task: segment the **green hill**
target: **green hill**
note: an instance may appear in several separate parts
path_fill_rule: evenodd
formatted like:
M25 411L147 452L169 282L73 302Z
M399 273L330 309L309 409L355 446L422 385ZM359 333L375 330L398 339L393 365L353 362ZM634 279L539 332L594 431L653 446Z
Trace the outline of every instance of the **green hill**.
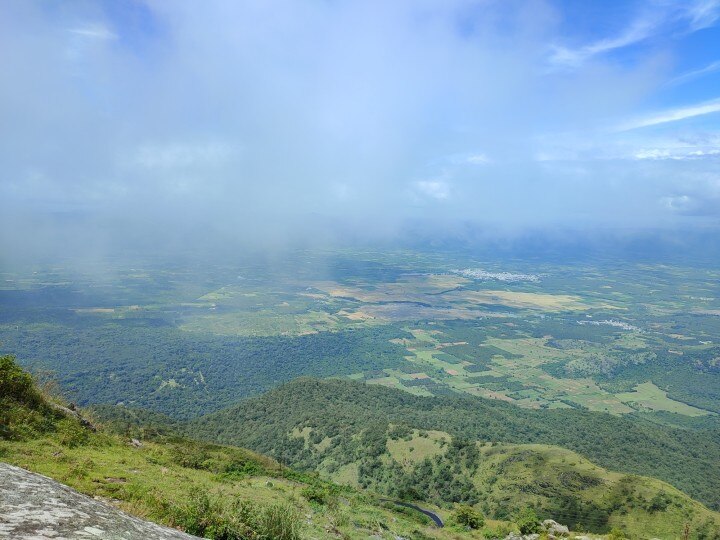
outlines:
M476 505L486 515L499 519L509 519L526 507L534 507L542 518L552 518L568 525L571 529L605 533L614 528L622 530L634 538L672 538L679 535L687 522L698 538L720 535L720 517L672 486L652 478L610 472L568 450L549 445L515 445L472 442L451 437L444 432L411 430L390 426L385 452L372 458L362 457L353 462L338 467L338 457L328 442L312 445L313 432L307 428L301 435L308 441L307 447L320 458L319 471L328 479L416 500L429 499L440 503L467 503Z
M339 380L320 381L304 378L190 423L189 430L197 437L250 447L305 470L317 470L334 480L379 490L397 496L429 500L436 503L479 502L487 512L501 519L529 502L541 507L548 517L565 508L575 522L602 531L616 522L658 522L650 501L665 494L685 509L670 519L676 531L693 512L704 524L705 515L711 522L718 518L666 483L607 472L595 465L592 475L584 474L567 464L592 462L624 473L653 475L708 503L718 504L717 484L720 477L720 439L714 431L672 429L639 419L573 410L533 411L482 398L418 397L392 389ZM432 450L429 461L415 459L441 443L420 442L413 446L414 455L399 460L396 439L418 438L421 430L448 433L446 447L439 456ZM507 476L498 472L513 463L530 471L527 481L507 484ZM501 445L476 447L471 441L506 443ZM463 452L472 452L474 461L466 463ZM527 445L533 443L554 447ZM617 516L628 515L624 521Z
M21 370L10 356L0 356L0 460L51 477L84 493L111 501L127 512L204 537L226 540L240 539L255 540L267 539L288 540L332 537L358 539L376 535L381 538L457 538L454 528L438 529L421 513L381 501L374 495L334 484L310 474L296 472L269 458L245 449L198 442L170 435L173 426L162 426L162 415L123 412L125 425L116 418L114 427L130 427L134 434L154 432L154 438L140 441L94 427L79 414L38 389L29 375ZM142 423L149 418L156 425L149 427Z
M442 431L410 427L413 420L429 422L436 410L460 415L461 425L474 426L473 407L464 408L452 401L419 400L401 407L393 391L338 381L299 380L228 410L184 426L160 414L117 407L98 407L93 411L77 411L40 390L9 356L0 357L0 460L52 477L84 493L111 501L130 513L198 535L217 539L384 538L501 538L516 526L512 524L531 507L542 518L553 518L578 531L604 532L622 530L631 538L676 538L687 522L694 540L720 538L720 516L666 483L654 479L608 471L570 451L551 445L478 442ZM203 437L222 426L225 438L246 439L254 447L266 446L279 460L242 448L192 440L177 435L182 429ZM420 512L385 501L376 492L398 499L417 501L440 516L451 526L438 529ZM460 516L478 511L494 518L476 531L458 523ZM492 404L468 402L495 423L503 420L490 414ZM392 418L395 407L407 417L402 422ZM293 463L307 472L300 472L286 465ZM399 391L400 401L412 397ZM540 422L541 433L551 430Z

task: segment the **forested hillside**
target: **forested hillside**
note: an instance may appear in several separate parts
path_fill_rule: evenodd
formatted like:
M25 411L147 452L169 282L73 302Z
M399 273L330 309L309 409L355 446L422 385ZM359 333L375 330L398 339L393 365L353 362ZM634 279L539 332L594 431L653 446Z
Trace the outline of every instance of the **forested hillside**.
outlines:
M438 529L421 513L385 503L372 496L319 479L316 475L296 472L269 458L244 449L198 442L174 436L161 436L163 417L154 414L125 419L138 428L147 420L153 419L155 427L138 429L131 436L145 435L139 440L92 425L84 419L85 411L72 411L36 386L30 375L19 368L11 356L0 356L0 460L50 477L89 495L109 499L129 513L206 538L221 540L299 540L306 538L340 537L359 540L375 534L432 539L454 538L452 529Z
M472 440L521 444L534 443L557 445L574 451L604 467L622 472L648 475L664 480L713 508L720 508L720 497L717 488L720 482L720 432L715 429L686 430L657 425L632 416L617 417L612 415L575 410L526 410L498 401L469 397L420 397L392 389L339 380L321 381L303 377L256 398L248 399L228 409L190 422L188 431L204 439L245 446L273 456L289 464L311 469L320 465L318 460L293 433L308 428L312 429L314 443L345 446L339 454L348 464L363 455L382 454L389 424L403 425L418 429L443 431L453 436Z
M323 377L353 373L365 369L374 370L400 365L404 349L388 341L398 334L384 327L319 333L292 337L282 336L258 337L224 336L183 332L158 319L155 326L148 325L147 320L131 318L111 322L90 320L63 314L70 321L69 325L40 323L15 326L4 331L0 323L0 352L13 352L35 371L52 370L56 375L59 383L70 392L73 400L82 405L93 403L118 403L160 411L181 418L195 416L233 404L238 398L259 393L301 375Z

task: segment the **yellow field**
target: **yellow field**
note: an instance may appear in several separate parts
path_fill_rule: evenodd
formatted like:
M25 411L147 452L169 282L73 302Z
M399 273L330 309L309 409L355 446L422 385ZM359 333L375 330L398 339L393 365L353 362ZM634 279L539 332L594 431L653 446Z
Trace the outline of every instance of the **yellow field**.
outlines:
M459 291L448 293L447 297L455 297L459 300L477 304L500 305L523 309L538 309L548 311L581 310L585 310L590 307L584 303L580 297L567 295L521 292L509 291L489 290L487 291Z

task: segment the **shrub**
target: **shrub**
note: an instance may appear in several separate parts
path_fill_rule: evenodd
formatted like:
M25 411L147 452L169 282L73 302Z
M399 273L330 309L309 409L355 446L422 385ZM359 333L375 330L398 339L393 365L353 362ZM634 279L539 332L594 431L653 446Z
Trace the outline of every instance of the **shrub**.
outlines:
M211 498L207 491L203 489L194 489L190 494L189 502L175 511L175 521L188 533L214 540L241 540L252 538L243 527L232 518L227 516L222 504L219 500Z
M239 458L234 458L230 462L223 465L221 475L226 478L233 479L241 479L250 475L258 475L264 472L263 468L255 462L250 460L246 460Z
M175 510L174 521L188 533L215 540L300 540L301 520L299 514L289 505L279 504L263 507L244 500L238 499L231 503L227 503L221 498L212 497L205 489L196 489L191 492L188 503Z
M24 371L16 362L14 357L10 355L0 356L0 396L30 405L37 404L40 400L40 395L35 386L31 375Z
M508 536L512 531L511 527L508 524L502 523L494 528L487 528L483 529L482 534L484 538L504 538Z
M534 510L528 507L519 512L515 519L515 522L519 529L520 533L524 535L538 533L541 531L541 523Z
M328 490L322 486L314 485L309 485L301 491L302 496L306 498L309 502L315 502L319 504L326 504L330 498L330 494Z
M672 498L663 491L660 491L652 498L646 506L646 510L652 513L666 510L668 506L672 503Z
M65 420L58 421L56 426L60 444L69 448L75 448L87 444L90 439L90 432L74 420L68 419L63 419Z
M32 376L23 370L16 362L14 357L10 355L2 355L0 359L0 439L24 439L36 436L53 428L53 415L36 386Z
M87 458L80 462L77 462L71 465L68 471L68 476L78 478L85 478L89 475L90 471L94 468L95 464L91 459Z
M455 511L453 515L455 521L460 525L474 529L478 529L484 526L484 518L481 513L471 506L467 505L460 505Z
M298 540L301 538L300 531L301 520L296 510L288 505L278 503L267 507L260 512L257 521L255 529L260 538L266 538L276 540Z
M183 467L199 470L207 470L206 462L209 458L208 452L199 444L183 443L171 445L170 447L172 458L175 463Z

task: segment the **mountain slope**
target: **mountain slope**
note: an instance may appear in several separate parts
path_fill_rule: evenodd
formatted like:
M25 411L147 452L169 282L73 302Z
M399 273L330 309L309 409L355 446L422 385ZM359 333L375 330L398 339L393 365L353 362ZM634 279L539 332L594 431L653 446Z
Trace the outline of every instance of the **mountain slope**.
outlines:
M501 406L493 417L494 404L476 400L425 400L404 402L408 395L378 388L338 381L299 380L268 394L187 426L170 422L162 415L114 407L97 409L96 413L111 419L114 432L94 428L81 414L44 395L10 357L0 357L0 460L49 476L90 495L107 499L128 512L208 538L293 540L306 537L379 538L468 538L503 537L506 533L467 530L456 526L437 530L421 513L388 503L372 494L377 491L405 500L423 500L445 520L455 514L459 503L470 504L503 522L492 522L500 527L530 506L544 517L556 518L579 530L605 531L620 526L634 538L675 538L687 522L694 540L720 538L720 516L661 481L606 471L568 450L546 445L480 443L443 432L410 428L412 420L447 423L451 413L472 426L480 424L474 414L482 413L498 430L504 420L521 422ZM175 434L181 428L206 437L208 430L220 430L226 437L245 438L257 447L265 445L285 464L293 463L321 474L299 473L274 460L249 450L181 438ZM539 423L540 433L557 433L547 419ZM140 442L130 436L148 437Z
M519 444L536 443L560 446L576 452L602 466L627 473L651 475L675 486L713 508L720 508L720 433L716 430L683 430L654 424L640 419L574 410L535 411L517 408L502 402L470 397L420 397L396 390L343 380L317 380L302 377L261 396L242 401L235 406L190 422L188 430L198 437L223 443L236 444L272 455L288 463L305 468L315 468L319 462L292 434L294 430L312 429L315 443L328 439L331 444L344 445L342 452L350 462L358 448L374 447L378 456L383 452L386 431L390 423L426 430L437 430L468 439Z
M452 529L438 529L419 512L384 503L371 494L323 481L315 475L299 473L280 465L276 461L248 450L193 441L173 436L160 436L152 440L137 441L94 428L77 413L57 403L38 389L29 375L21 370L10 356L0 356L0 461L48 476L85 494L109 501L128 513L203 537L230 540L333 538L364 539L374 534L382 538L457 538ZM157 415L149 415L157 423L163 419Z
M417 500L429 499L439 502L463 502L477 505L485 515L506 520L527 507L534 507L543 518L551 516L575 530L588 530L602 533L616 527L637 538L650 537L671 538L680 534L686 522L695 533L720 534L720 517L672 486L652 478L610 472L565 449L546 445L516 445L472 442L451 437L443 432L410 430L400 426L389 426L385 452L377 456L360 456L353 462L338 466L342 456L326 441L313 445L314 433L309 428L295 434L307 440L306 448L317 457L321 474L336 481Z

